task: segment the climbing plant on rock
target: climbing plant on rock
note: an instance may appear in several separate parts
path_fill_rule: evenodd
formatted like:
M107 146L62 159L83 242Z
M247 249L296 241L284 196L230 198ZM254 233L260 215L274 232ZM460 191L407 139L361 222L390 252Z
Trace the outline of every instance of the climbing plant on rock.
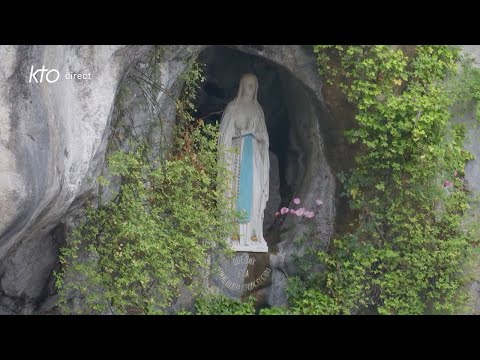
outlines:
M356 127L345 133L349 143L360 144L361 150L356 157L356 169L338 176L355 217L347 232L334 238L328 252L318 252L318 259L326 268L324 276L314 282L301 277L293 279L293 289L306 288L291 295L292 308L297 313L338 313L351 314L366 311L384 314L422 314L428 312L453 312L466 300L462 285L466 280L461 270L470 257L474 241L470 229L464 225L464 218L469 206L469 195L464 178L464 166L473 156L463 149L465 128L450 123L452 106L461 99L462 90L450 91L449 80L455 75L459 58L459 50L448 46L421 46L398 48L387 46L327 46L319 45L314 47L320 72L330 84L339 88L356 107Z

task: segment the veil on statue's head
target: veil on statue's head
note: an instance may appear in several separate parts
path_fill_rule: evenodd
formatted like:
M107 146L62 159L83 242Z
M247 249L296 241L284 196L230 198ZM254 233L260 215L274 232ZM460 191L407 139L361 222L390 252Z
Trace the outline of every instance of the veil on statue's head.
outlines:
M251 79L254 81L255 87L252 101L257 102L258 84L258 80L256 76L252 73L245 73L241 78L239 83L239 87L236 98L239 99L242 95L244 91L245 83L246 81Z
M269 142L265 119L263 110L258 102L257 97L259 84L258 83L258 79L254 73L244 73L240 79L237 95L227 106L222 116L220 123L220 131L219 142L227 145L231 145L231 140L235 130L234 128L233 115L237 111L239 106L242 106L241 102L239 101L244 91L246 81L253 80L254 84L254 91L251 99L256 106L260 121L256 124L261 129L261 133L265 134L265 140L268 150L268 144Z

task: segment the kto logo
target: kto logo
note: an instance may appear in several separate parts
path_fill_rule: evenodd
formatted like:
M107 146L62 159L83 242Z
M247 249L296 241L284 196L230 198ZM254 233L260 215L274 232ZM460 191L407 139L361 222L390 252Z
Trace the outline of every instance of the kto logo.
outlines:
M45 75L45 80L50 83L54 83L59 79L60 75L59 71L55 69L50 70L44 67L43 65L41 69L37 69L34 73L34 66L32 65L29 79L29 83L32 83L32 79L37 83L42 83L44 78L44 73ZM38 78L36 77L39 76Z

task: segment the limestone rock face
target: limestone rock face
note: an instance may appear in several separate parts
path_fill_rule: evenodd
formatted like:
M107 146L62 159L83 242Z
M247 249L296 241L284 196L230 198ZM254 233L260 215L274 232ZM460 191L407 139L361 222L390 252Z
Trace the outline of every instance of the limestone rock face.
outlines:
M103 165L113 104L121 80L133 63L151 50L150 46L0 46L0 264L0 306L18 313L27 308L33 311L40 299L45 296L47 281L58 258L58 244L54 240L51 233L68 211L81 204L83 199L92 189L92 181L99 173ZM42 83L29 82L32 65L35 70L42 67L56 69L60 75L59 80L51 84L43 79ZM183 58L191 56L188 47L171 47L164 63L166 80L177 75L169 71L169 65L182 61L182 51L186 52ZM91 79L66 79L66 75L72 73L91 74Z
M471 190L480 195L480 127L476 126L469 126L467 135L466 148L469 151L475 156L475 159L468 162L465 170L466 179ZM463 52L468 54L473 57L475 66L480 67L480 45L466 45L462 46ZM468 112L464 117L458 120L465 122L471 125L474 123L474 119L473 108L472 111Z
M480 126L472 126L475 122L473 109L461 118L454 119L467 125L466 149L474 155L475 159L468 162L465 168L465 179L474 196L480 196ZM471 297L471 309L467 312L476 314L480 314L480 258L478 255L472 269L468 269L473 273L474 279L469 289ZM462 46L463 52L473 56L475 66L480 67L480 45L466 45ZM470 215L467 221L480 223L480 209L477 204L471 208Z
M94 177L102 162L107 139L108 122L118 83L135 54L140 48L126 48L122 46L1 46L0 51L0 170L0 293L5 297L16 299L22 298L27 303L40 298L52 269L57 260L58 247L50 233L67 211L75 199L80 199L88 190L88 179ZM28 83L32 66L37 69L43 66L49 69L57 69L60 75L57 82ZM92 73L92 80L67 80L64 76L70 73Z

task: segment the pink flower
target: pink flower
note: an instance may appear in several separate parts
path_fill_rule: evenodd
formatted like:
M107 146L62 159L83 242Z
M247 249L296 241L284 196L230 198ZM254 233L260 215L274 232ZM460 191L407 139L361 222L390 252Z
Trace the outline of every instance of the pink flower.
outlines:
M304 214L305 217L308 218L312 218L314 217L314 213L310 211L305 211Z
M323 203L323 201L319 199L316 200L317 205L322 205Z
M293 200L294 204L298 204L296 205L300 204L301 200L300 202L300 198L296 197L298 198L294 198Z
M457 177L458 176L458 172L456 171L454 171L454 177Z
M289 211L289 209L285 207L281 208L280 212L282 215L288 213Z
M277 218L280 214L281 213L277 211L275 214L275 215Z
M298 210L297 208L296 214L297 216L301 216L304 215L305 211L305 208L299 208Z
M295 209L290 209L290 213L294 215L296 214L296 213Z
M450 187L454 184L448 180L445 180L443 183L444 187Z

